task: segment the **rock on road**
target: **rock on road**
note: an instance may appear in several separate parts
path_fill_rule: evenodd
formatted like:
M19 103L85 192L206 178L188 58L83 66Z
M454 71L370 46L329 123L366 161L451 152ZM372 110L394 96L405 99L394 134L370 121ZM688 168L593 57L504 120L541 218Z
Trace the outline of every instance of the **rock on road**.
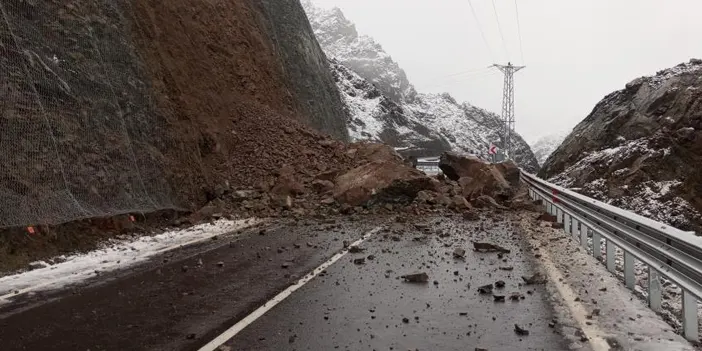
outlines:
M355 216L296 223L289 221L276 222L265 229L255 228L200 245L184 248L154 259L148 263L102 279L58 291L40 293L16 299L13 303L0 307L0 344L3 350L198 350L283 290L336 254L344 255L304 285L218 346L217 350L537 350L591 349L590 341L579 333L579 325L553 303L559 298L544 280L539 253L532 252L534 233L523 233L523 218L535 218L536 214L518 215L514 213L484 211L478 220L467 220L459 215L446 214L420 218ZM374 233L356 248L347 246L370 232Z

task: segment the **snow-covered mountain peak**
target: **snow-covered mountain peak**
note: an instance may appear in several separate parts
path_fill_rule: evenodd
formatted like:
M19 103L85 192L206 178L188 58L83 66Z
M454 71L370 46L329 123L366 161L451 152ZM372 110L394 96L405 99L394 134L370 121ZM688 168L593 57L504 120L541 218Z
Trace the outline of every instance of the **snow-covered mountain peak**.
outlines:
M346 18L339 8L324 9L316 6L309 0L304 0L303 4L318 41L329 57L333 58L350 68L362 77L376 85L384 94L397 103L405 101L410 101L416 96L416 90L410 83L406 74L392 58L373 38L367 35L359 35L354 24Z

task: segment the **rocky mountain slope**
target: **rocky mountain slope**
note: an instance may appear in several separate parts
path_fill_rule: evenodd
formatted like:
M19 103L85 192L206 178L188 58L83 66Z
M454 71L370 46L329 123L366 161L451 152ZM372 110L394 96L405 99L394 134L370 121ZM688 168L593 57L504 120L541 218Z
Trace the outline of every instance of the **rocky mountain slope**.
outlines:
M404 149L403 153L418 156L429 156L452 150L487 157L487 149L491 143L500 144L501 140L498 131L502 125L497 115L466 103L459 103L448 94L428 94L418 93L409 81L405 73L383 48L370 37L358 34L355 27L338 8L328 10L317 7L309 0L302 0L303 4L319 42L331 61L331 65L337 84L351 116L348 124L351 140L368 140L381 141L396 147ZM528 145L521 137L516 136L516 160L521 166L534 171L539 167Z
M542 137L532 144L530 146L539 164L539 165L543 165L547 158L557 149L568 134L566 133L557 133Z
M88 2L14 1L3 3L4 21L0 21L0 149L0 228L36 224L55 224L78 219L163 209L197 209L225 188L255 185L270 178L284 164L307 170L340 159L319 142L326 139L311 128L344 140L348 139L345 110L326 61L299 1L256 0L201 2L189 0L120 2L101 0Z
M655 75L636 79L627 84L625 88L606 96L582 122L578 124L557 150L550 156L539 173L564 186L575 188L588 195L686 230L702 231L702 140L702 60L693 59L688 62L659 72Z

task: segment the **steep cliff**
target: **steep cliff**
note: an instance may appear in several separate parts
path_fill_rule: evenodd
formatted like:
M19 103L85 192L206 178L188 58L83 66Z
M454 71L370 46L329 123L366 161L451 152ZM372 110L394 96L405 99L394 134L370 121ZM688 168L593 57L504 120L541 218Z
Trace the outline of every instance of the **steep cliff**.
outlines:
M309 0L302 0L315 34L324 50L331 59L336 80L351 117L349 121L349 130L352 140L372 140L381 141L402 149L404 154L418 156L434 156L446 151L455 151L476 154L486 158L490 143L501 144L501 138L498 132L503 126L497 115L466 103L459 103L448 94L425 94L417 92L401 68L382 47L369 36L359 35L353 23L337 8L327 10L317 7ZM522 167L535 172L538 168L538 164L529 147L521 137L516 136L516 160Z
M655 76L641 77L627 84L625 88L606 96L581 123L577 125L556 151L550 156L541 169L540 175L594 197L681 228L702 232L702 170L699 166L702 162L702 60L694 60L659 72Z
M59 223L81 218L150 211L167 208L198 208L222 188L253 185L268 178L285 163L298 170L329 162L337 156L318 143L326 139L307 128L313 128L343 140L347 139L346 114L324 55L316 41L299 0L267 0L215 1L172 0L64 2L12 0L1 2L0 39L0 171L0 227L45 223Z

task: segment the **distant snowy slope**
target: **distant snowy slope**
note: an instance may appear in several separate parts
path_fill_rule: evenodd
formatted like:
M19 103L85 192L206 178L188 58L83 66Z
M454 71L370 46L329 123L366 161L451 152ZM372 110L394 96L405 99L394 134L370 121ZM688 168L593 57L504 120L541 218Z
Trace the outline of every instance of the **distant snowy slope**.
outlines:
M490 143L501 144L499 132L503 127L498 115L466 103L459 103L448 94L429 94L417 93L402 69L372 38L358 34L355 27L339 9L320 9L309 0L302 0L310 21L319 42L330 60L331 69L350 115L348 126L352 140L376 140L405 150L401 153L417 156L435 156L445 151L456 151L476 154L487 158L487 151ZM520 136L515 137L515 160L523 167L535 172L539 165L527 144Z
M567 133L559 133L548 135L539 139L531 145L531 148L540 166L544 164L544 163L554 150L556 150L568 134Z

